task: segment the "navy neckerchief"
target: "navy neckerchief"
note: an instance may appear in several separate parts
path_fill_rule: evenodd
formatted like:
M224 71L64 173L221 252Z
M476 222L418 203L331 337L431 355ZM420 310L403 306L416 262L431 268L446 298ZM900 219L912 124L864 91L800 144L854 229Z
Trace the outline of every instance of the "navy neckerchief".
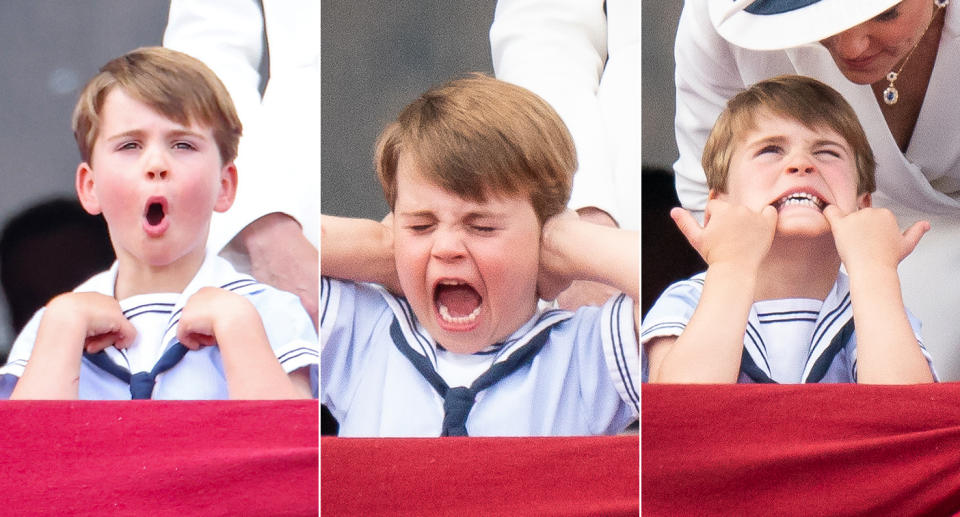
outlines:
M188 350L185 346L178 342L166 350L150 372L140 372L132 374L126 369L112 361L104 351L93 354L85 352L84 357L97 366L124 382L130 384L131 399L150 399L155 385L156 376L168 370L174 366L184 357Z
M390 328L390 335L397 348L411 363L444 400L444 414L440 436L467 436L466 421L477 394L529 363L544 346L554 325L565 318L551 322L539 331L524 344L510 354L507 359L495 363L475 380L470 387L456 387L450 388L434 368L429 358L418 353L408 345L397 317L395 317Z

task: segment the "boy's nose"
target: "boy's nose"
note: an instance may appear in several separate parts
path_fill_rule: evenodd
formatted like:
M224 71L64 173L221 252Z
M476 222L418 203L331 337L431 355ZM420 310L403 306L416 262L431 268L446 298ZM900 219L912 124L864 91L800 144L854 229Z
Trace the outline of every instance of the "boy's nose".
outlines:
M804 164L795 164L787 167L787 172L792 174L799 173L804 173L809 174L814 172L815 168L810 164L802 165Z
M158 153L152 153L146 157L145 172L148 180L166 179L168 175L169 167L165 159Z
M786 163L786 172L789 174L803 173L808 174L815 172L816 169L813 160L807 154L798 152L791 155Z
M453 229L439 229L435 232L432 250L432 256L441 260L454 260L462 257L466 255L466 249L463 242L462 237L459 232Z

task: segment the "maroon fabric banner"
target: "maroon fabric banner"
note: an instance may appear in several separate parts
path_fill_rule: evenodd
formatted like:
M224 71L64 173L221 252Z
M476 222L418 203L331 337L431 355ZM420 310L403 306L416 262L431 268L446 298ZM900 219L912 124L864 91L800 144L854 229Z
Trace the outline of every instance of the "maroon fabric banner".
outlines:
M858 515L882 516L953 515L960 512L960 382L908 386L820 385L643 385L642 394L641 436L642 480L642 511L644 516L707 515L821 516Z
M321 439L321 512L324 517L346 515L432 515L469 516L473 515L636 516L639 510L639 484L638 438L634 436L608 437L536 438L473 438L379 439L325 437Z
M148 515L153 516L216 515L318 515L318 405L316 401L137 401L115 402L9 401L0 403L3 451L0 455L0 513L12 515Z

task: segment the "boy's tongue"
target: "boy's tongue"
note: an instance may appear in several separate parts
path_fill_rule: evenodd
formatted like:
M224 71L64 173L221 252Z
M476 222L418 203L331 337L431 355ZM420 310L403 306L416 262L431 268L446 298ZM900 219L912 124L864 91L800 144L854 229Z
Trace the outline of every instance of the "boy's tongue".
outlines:
M451 316L458 317L466 316L472 313L481 303L481 298L477 292L471 287L465 284L459 285L438 285L437 290L436 299L439 305L445 306L449 312Z

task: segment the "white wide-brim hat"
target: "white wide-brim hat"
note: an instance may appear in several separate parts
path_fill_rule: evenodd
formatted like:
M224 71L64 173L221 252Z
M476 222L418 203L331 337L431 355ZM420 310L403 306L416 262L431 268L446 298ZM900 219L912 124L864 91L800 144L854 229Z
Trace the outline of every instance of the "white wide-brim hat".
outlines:
M728 41L740 47L755 50L775 50L795 47L819 41L849 29L882 13L901 1L899 0L708 0L710 18L717 32Z

